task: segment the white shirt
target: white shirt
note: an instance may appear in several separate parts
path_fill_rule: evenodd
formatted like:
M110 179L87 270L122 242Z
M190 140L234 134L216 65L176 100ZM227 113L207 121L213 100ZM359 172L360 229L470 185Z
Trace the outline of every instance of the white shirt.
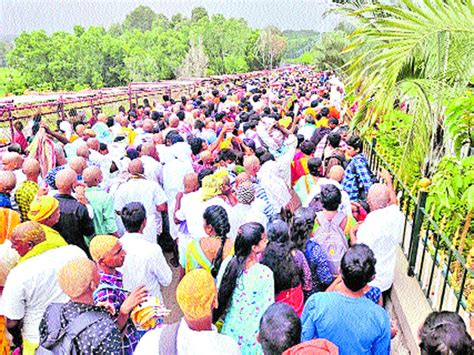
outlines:
M12 269L9 274L3 291L2 300L2 307L3 313L8 319L17 320L23 319L22 335L30 342L37 344L39 343L39 325L45 311L49 304L54 303L65 303L69 300L68 296L63 293L59 286L57 275L60 269L68 262L73 259L87 256L79 247L72 245L68 245L63 247L55 248L26 260Z
M131 202L140 202L144 205L146 212L147 223L143 233L145 240L153 243L157 243L157 235L161 234L162 230L162 221L161 214L156 209L157 206L166 203L167 199L163 190L159 184L153 181L142 179L138 179L132 178L119 186L114 195L114 209L120 212L125 205Z
M390 205L390 206L370 212L364 221L360 226L357 233L357 244L365 244L371 248L377 261L375 266L376 272L375 278L369 285L380 288L382 292L388 290L393 284L396 259L396 248L402 239L404 216L400 211L398 205Z
M212 330L208 331L195 331L190 329L184 319L181 319L177 335L177 342L176 346L178 355L219 355L223 354L230 355L234 355L241 354L240 348L235 341L229 336L218 333L216 328L212 325ZM141 355L158 354L161 334L163 328L158 328L148 332L142 337L135 350L134 355Z
M150 296L157 296L163 304L163 298L160 290L160 286L166 287L171 283L172 277L172 273L170 268L166 261L160 246L145 240L142 234L138 233L126 233L119 239L126 253L125 261L123 265L119 270L123 275L123 280L124 288L129 291L133 291L137 286L145 285Z
M255 201L250 205L240 203L236 204L232 209L233 219L236 227L238 228L242 225L246 223L255 222L259 223L266 227L268 220L264 213L262 211L259 205L260 201Z
M162 178L163 168L160 162L149 156L141 156L140 159L142 161L144 169L144 176L149 180L154 181L160 184L162 183Z
M98 167L101 171L103 176L103 180L100 186L105 189L109 187L110 183L110 172L112 161L109 157L98 152L90 148L89 164Z

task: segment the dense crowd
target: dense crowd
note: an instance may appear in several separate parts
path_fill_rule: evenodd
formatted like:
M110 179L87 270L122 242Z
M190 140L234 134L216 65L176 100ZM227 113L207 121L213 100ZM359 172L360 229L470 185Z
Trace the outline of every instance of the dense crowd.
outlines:
M15 121L12 143L1 151L0 192L0 316L0 354L66 354L390 354L391 339L399 332L384 307L390 296L395 270L397 246L401 239L404 221L388 171L372 172L363 150L363 139L351 133L344 123L344 86L333 73L295 67L258 77L249 77L205 84L202 88L177 100L166 95L146 99L109 117L97 109L91 117L72 110L52 128L38 115L25 125ZM472 341L460 316L449 312L433 312L420 329L420 348L423 354L472 354ZM169 308L176 301L184 316L178 323L168 324ZM170 286L174 277L180 280L171 300L163 296L161 288Z

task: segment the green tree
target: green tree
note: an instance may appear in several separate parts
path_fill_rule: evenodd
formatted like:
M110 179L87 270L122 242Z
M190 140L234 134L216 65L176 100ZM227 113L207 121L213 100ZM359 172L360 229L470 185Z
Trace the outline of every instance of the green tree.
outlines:
M137 29L141 31L148 31L152 29L153 23L156 17L155 13L150 7L141 5L135 9L127 15L124 21L124 28L127 30Z
M209 20L209 17L207 11L204 7L194 7L191 14L191 21L193 22L197 22L203 20Z
M357 8L347 6L350 15L358 21L358 25L352 36L351 43L347 50L352 51L359 50L362 43L367 50L358 53L350 60L347 71L349 75L349 90L358 90L361 109L356 114L353 125L369 127L393 110L394 99L405 98L409 99L412 122L403 158L419 162L424 175L431 175L437 163L443 155L446 147L443 139L444 113L447 103L455 97L463 93L473 76L474 64L474 12L471 4L462 0L440 1L403 0L403 3L393 5L375 4L362 5Z

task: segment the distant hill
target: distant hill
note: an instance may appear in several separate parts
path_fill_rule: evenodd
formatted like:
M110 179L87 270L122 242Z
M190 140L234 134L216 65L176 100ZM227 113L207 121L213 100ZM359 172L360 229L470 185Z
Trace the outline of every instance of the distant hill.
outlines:
M310 51L311 49L320 39L321 34L319 32L311 30L302 30L298 31L288 30L287 31L283 31L283 35L287 38L287 48L283 56L283 60L286 59L293 59L299 57L304 53Z

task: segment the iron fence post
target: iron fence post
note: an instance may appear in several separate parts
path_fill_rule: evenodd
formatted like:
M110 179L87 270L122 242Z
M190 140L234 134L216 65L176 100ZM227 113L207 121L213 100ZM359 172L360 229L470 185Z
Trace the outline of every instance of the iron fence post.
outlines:
M128 94L129 106L129 110L131 110L132 106L132 85L130 82L128 85L128 91L127 89Z
M409 260L408 275L411 277L415 275L415 268L418 249L419 241L419 235L423 222L423 217L422 210L425 206L428 193L427 188L422 188L419 193L417 205L415 209L415 213L413 221L413 225L412 229L408 256Z
M371 142L371 148L370 152L369 165L371 168L372 170L373 159L374 161L375 150L376 144L377 142L376 137L372 137Z
M11 107L9 106L6 107L9 123L11 134L11 143L13 143L14 139L14 133L13 118L11 112Z

